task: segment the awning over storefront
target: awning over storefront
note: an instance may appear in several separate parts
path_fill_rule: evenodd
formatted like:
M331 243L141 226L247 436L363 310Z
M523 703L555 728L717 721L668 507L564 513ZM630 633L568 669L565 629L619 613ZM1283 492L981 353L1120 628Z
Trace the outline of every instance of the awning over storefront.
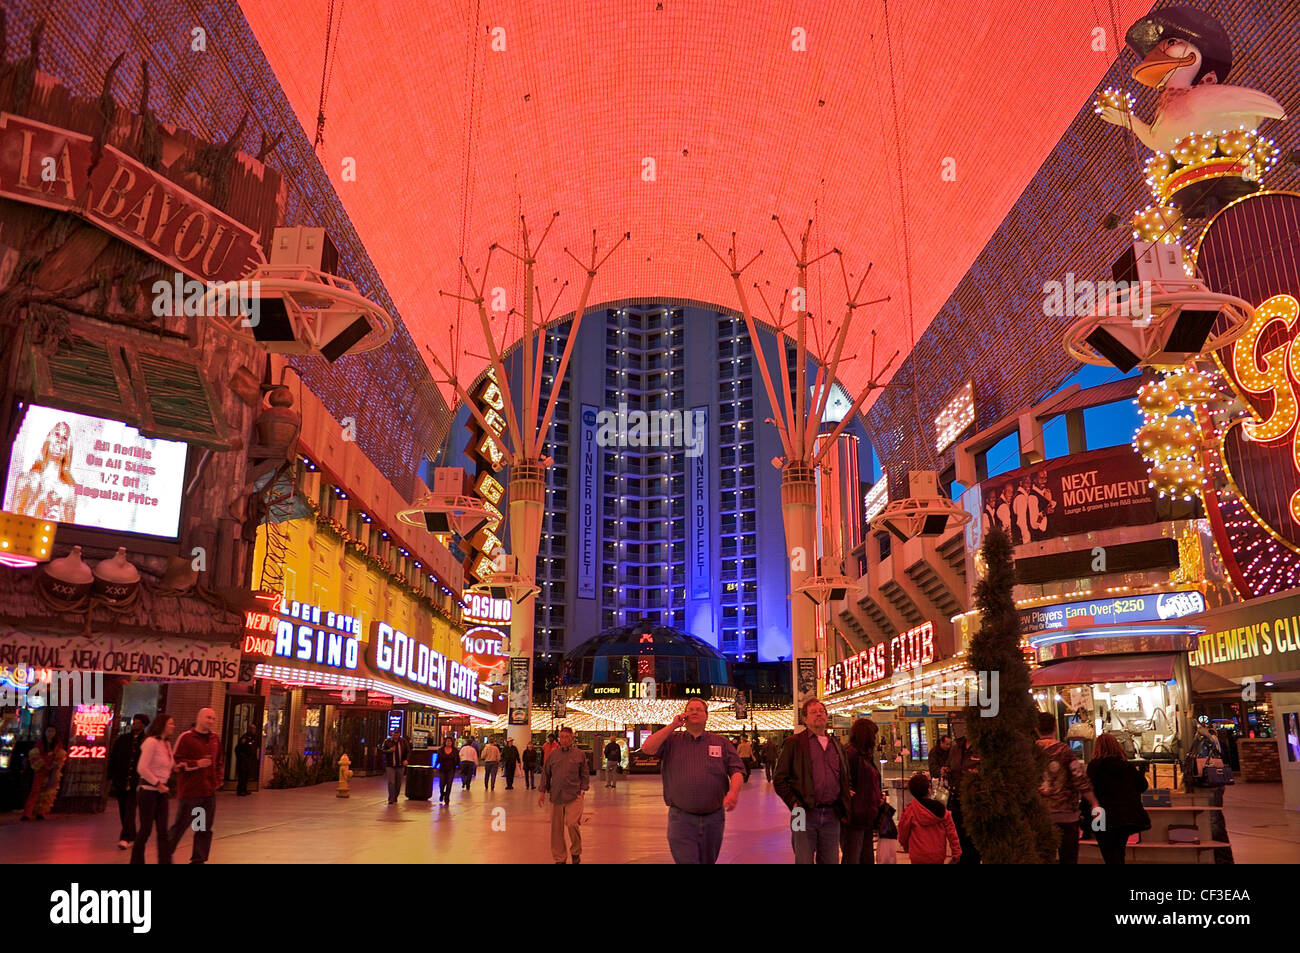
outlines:
M1062 685L1118 682L1167 681L1174 677L1175 655L1151 655L1077 659L1035 669L1031 673L1031 686L1036 687Z
M1197 694L1211 694L1229 692L1239 695L1242 689L1241 683L1232 681L1205 669L1193 666L1190 670L1191 690Z

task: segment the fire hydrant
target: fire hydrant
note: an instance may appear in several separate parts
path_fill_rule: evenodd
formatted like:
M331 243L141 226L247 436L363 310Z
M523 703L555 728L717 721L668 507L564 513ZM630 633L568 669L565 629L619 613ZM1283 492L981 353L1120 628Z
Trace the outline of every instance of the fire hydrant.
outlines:
M337 797L342 798L350 797L349 780L354 774L350 769L350 759L347 754L343 754L339 760L339 781L337 791Z

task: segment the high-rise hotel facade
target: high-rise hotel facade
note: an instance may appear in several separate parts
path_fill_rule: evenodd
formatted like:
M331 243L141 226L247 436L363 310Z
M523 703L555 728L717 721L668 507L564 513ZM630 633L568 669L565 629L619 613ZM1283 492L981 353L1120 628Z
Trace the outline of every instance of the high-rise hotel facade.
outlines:
M605 629L649 618L695 635L737 661L778 661L791 655L788 567L780 505L780 472L771 462L782 454L779 435L764 419L775 416L755 364L752 343L740 316L693 304L640 304L590 310L583 319L543 449L555 461L547 471L546 511L537 566L536 652L554 658ZM549 331L542 363L544 407L572 326L568 321ZM450 432L447 463L464 466L467 412L462 407ZM852 423L845 445L857 449L861 473L872 473L871 451L860 423ZM776 337L765 329L760 336L770 369L783 367ZM517 347L505 362L512 382L522 370L522 357Z

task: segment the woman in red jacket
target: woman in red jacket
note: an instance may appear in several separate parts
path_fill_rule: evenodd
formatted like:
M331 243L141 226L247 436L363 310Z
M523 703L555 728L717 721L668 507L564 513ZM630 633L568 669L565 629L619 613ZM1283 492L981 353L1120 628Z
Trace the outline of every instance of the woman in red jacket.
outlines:
M909 779L908 787L913 799L904 810L899 825L899 847L908 853L912 864L943 864L945 860L946 846L951 846L952 862L956 863L961 858L961 847L951 814L942 803L930 797L930 779L924 773L916 773Z

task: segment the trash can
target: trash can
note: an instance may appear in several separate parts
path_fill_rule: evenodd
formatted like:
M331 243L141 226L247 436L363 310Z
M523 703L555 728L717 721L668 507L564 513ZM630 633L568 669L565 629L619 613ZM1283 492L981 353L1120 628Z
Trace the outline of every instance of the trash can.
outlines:
M432 799L435 773L432 765L434 749L428 748L419 748L411 751L408 757L405 777L406 799L427 801Z

